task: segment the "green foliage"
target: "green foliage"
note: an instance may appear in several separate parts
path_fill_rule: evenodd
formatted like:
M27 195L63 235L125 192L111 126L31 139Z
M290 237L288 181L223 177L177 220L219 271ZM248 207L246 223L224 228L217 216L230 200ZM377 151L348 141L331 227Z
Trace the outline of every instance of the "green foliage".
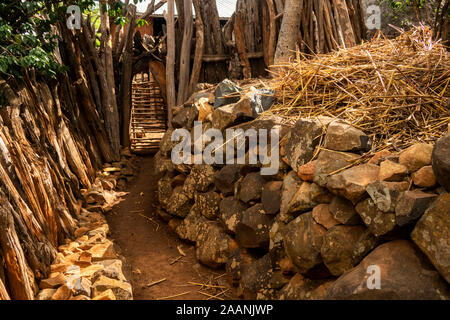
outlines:
M34 68L37 72L46 76L53 77L59 72L64 70L63 66L59 65L53 58L52 54L59 39L52 31L52 26L59 22L65 24L68 17L67 8L71 5L76 5L80 7L81 12L99 14L98 1L88 0L79 0L63 1L57 0L33 1L1 0L0 5L0 75L11 76L21 78L24 69ZM122 15L123 3L117 0L110 6L105 6L102 10L108 10L109 15L114 19L115 23L123 25L129 21ZM135 4L144 0L133 0ZM143 25L143 21L137 24Z

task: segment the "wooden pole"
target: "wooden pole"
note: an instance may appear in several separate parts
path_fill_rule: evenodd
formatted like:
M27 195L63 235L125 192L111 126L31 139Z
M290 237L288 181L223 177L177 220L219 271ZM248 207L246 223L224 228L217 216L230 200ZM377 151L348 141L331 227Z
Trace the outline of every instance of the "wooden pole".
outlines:
M296 44L298 39L298 35L300 23L300 17L302 10L303 4L303 0L286 0L285 5L285 9L276 49L274 63L277 64L284 62L289 61L289 59L295 57Z
M172 129L172 110L175 105L176 100L175 93L175 81L174 77L175 57L175 37L174 14L174 0L168 0L168 11L165 15L166 22L167 28L167 46L166 69L167 95L168 122L168 127Z
M191 45L192 41L193 27L192 2L192 0L184 0L184 28L182 44L180 56L180 71L178 91L178 95L177 104L180 105L184 103L188 97L189 90L190 62Z
M199 79L202 65L204 50L204 41L205 43L204 34L204 27L199 0L193 0L194 7L196 15L196 46L195 50L193 66L190 79L188 95L190 95L194 92Z

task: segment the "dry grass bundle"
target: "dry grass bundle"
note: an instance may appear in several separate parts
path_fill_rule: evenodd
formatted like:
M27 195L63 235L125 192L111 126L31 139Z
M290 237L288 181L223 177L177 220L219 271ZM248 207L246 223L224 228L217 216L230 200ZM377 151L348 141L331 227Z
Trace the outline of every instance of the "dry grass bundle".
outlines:
M434 141L446 132L450 118L450 63L449 54L444 46L432 40L431 30L426 27L420 27L405 33L391 41L380 34L371 41L355 47L340 50L330 54L320 55L308 59L301 57L295 62L278 69L278 74L272 83L277 93L278 103L267 112L288 118L327 116L339 118L362 130L373 139L373 151L385 148L401 149L419 141L424 142Z

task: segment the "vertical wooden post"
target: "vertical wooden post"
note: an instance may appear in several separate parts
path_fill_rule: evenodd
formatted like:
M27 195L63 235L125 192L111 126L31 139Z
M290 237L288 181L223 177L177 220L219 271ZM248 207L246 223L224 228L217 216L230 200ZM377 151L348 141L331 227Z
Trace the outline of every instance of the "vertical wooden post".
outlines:
M194 56L194 60L189 86L189 90L188 95L190 95L194 92L199 79L202 64L204 49L204 41L205 43L204 34L204 27L199 0L193 0L194 7L196 15L196 21L195 19L196 27L196 46Z
M175 38L174 15L174 0L168 0L168 11L165 15L166 22L167 28L167 46L166 69L167 95L168 121L168 127L172 129L172 110L176 103L175 90L174 68L175 66Z
M276 64L284 62L295 56L296 43L297 43L300 24L300 17L303 5L303 0L286 0L284 13L281 27L280 31L276 50L275 55L274 63Z
M188 97L188 90L190 71L191 48L193 28L192 1L193 0L184 0L184 28L182 44L180 58L180 70L178 91L178 95L177 104L179 105L183 104Z

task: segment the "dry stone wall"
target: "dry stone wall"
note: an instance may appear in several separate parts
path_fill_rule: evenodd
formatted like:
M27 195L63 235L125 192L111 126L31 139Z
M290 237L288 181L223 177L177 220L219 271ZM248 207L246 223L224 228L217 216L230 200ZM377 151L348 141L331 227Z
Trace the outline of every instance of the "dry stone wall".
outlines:
M171 159L171 151L177 143L171 141L172 130L167 132L155 157L156 169L160 177L158 182L159 214L183 240L195 243L197 258L201 263L214 268L225 266L230 283L236 286L242 298L256 299L449 299L450 198L448 182L450 178L449 147L450 135L441 138L435 145L418 143L402 151L383 150L368 158L367 153L371 148L371 142L364 132L339 120L325 117L316 119L303 118L291 124L275 116L266 117L258 115L250 97L227 80L219 85L215 92L204 92L194 95L186 104L175 111L175 119L184 119L173 124L175 128L183 128L193 132L193 121L203 120L203 126L223 131L227 128L280 128L280 167L277 173L269 176L260 174L263 164L174 164ZM221 92L234 91L223 100ZM270 103L257 105L263 110L270 107ZM253 95L263 94L252 88ZM217 99L232 103L224 105Z

